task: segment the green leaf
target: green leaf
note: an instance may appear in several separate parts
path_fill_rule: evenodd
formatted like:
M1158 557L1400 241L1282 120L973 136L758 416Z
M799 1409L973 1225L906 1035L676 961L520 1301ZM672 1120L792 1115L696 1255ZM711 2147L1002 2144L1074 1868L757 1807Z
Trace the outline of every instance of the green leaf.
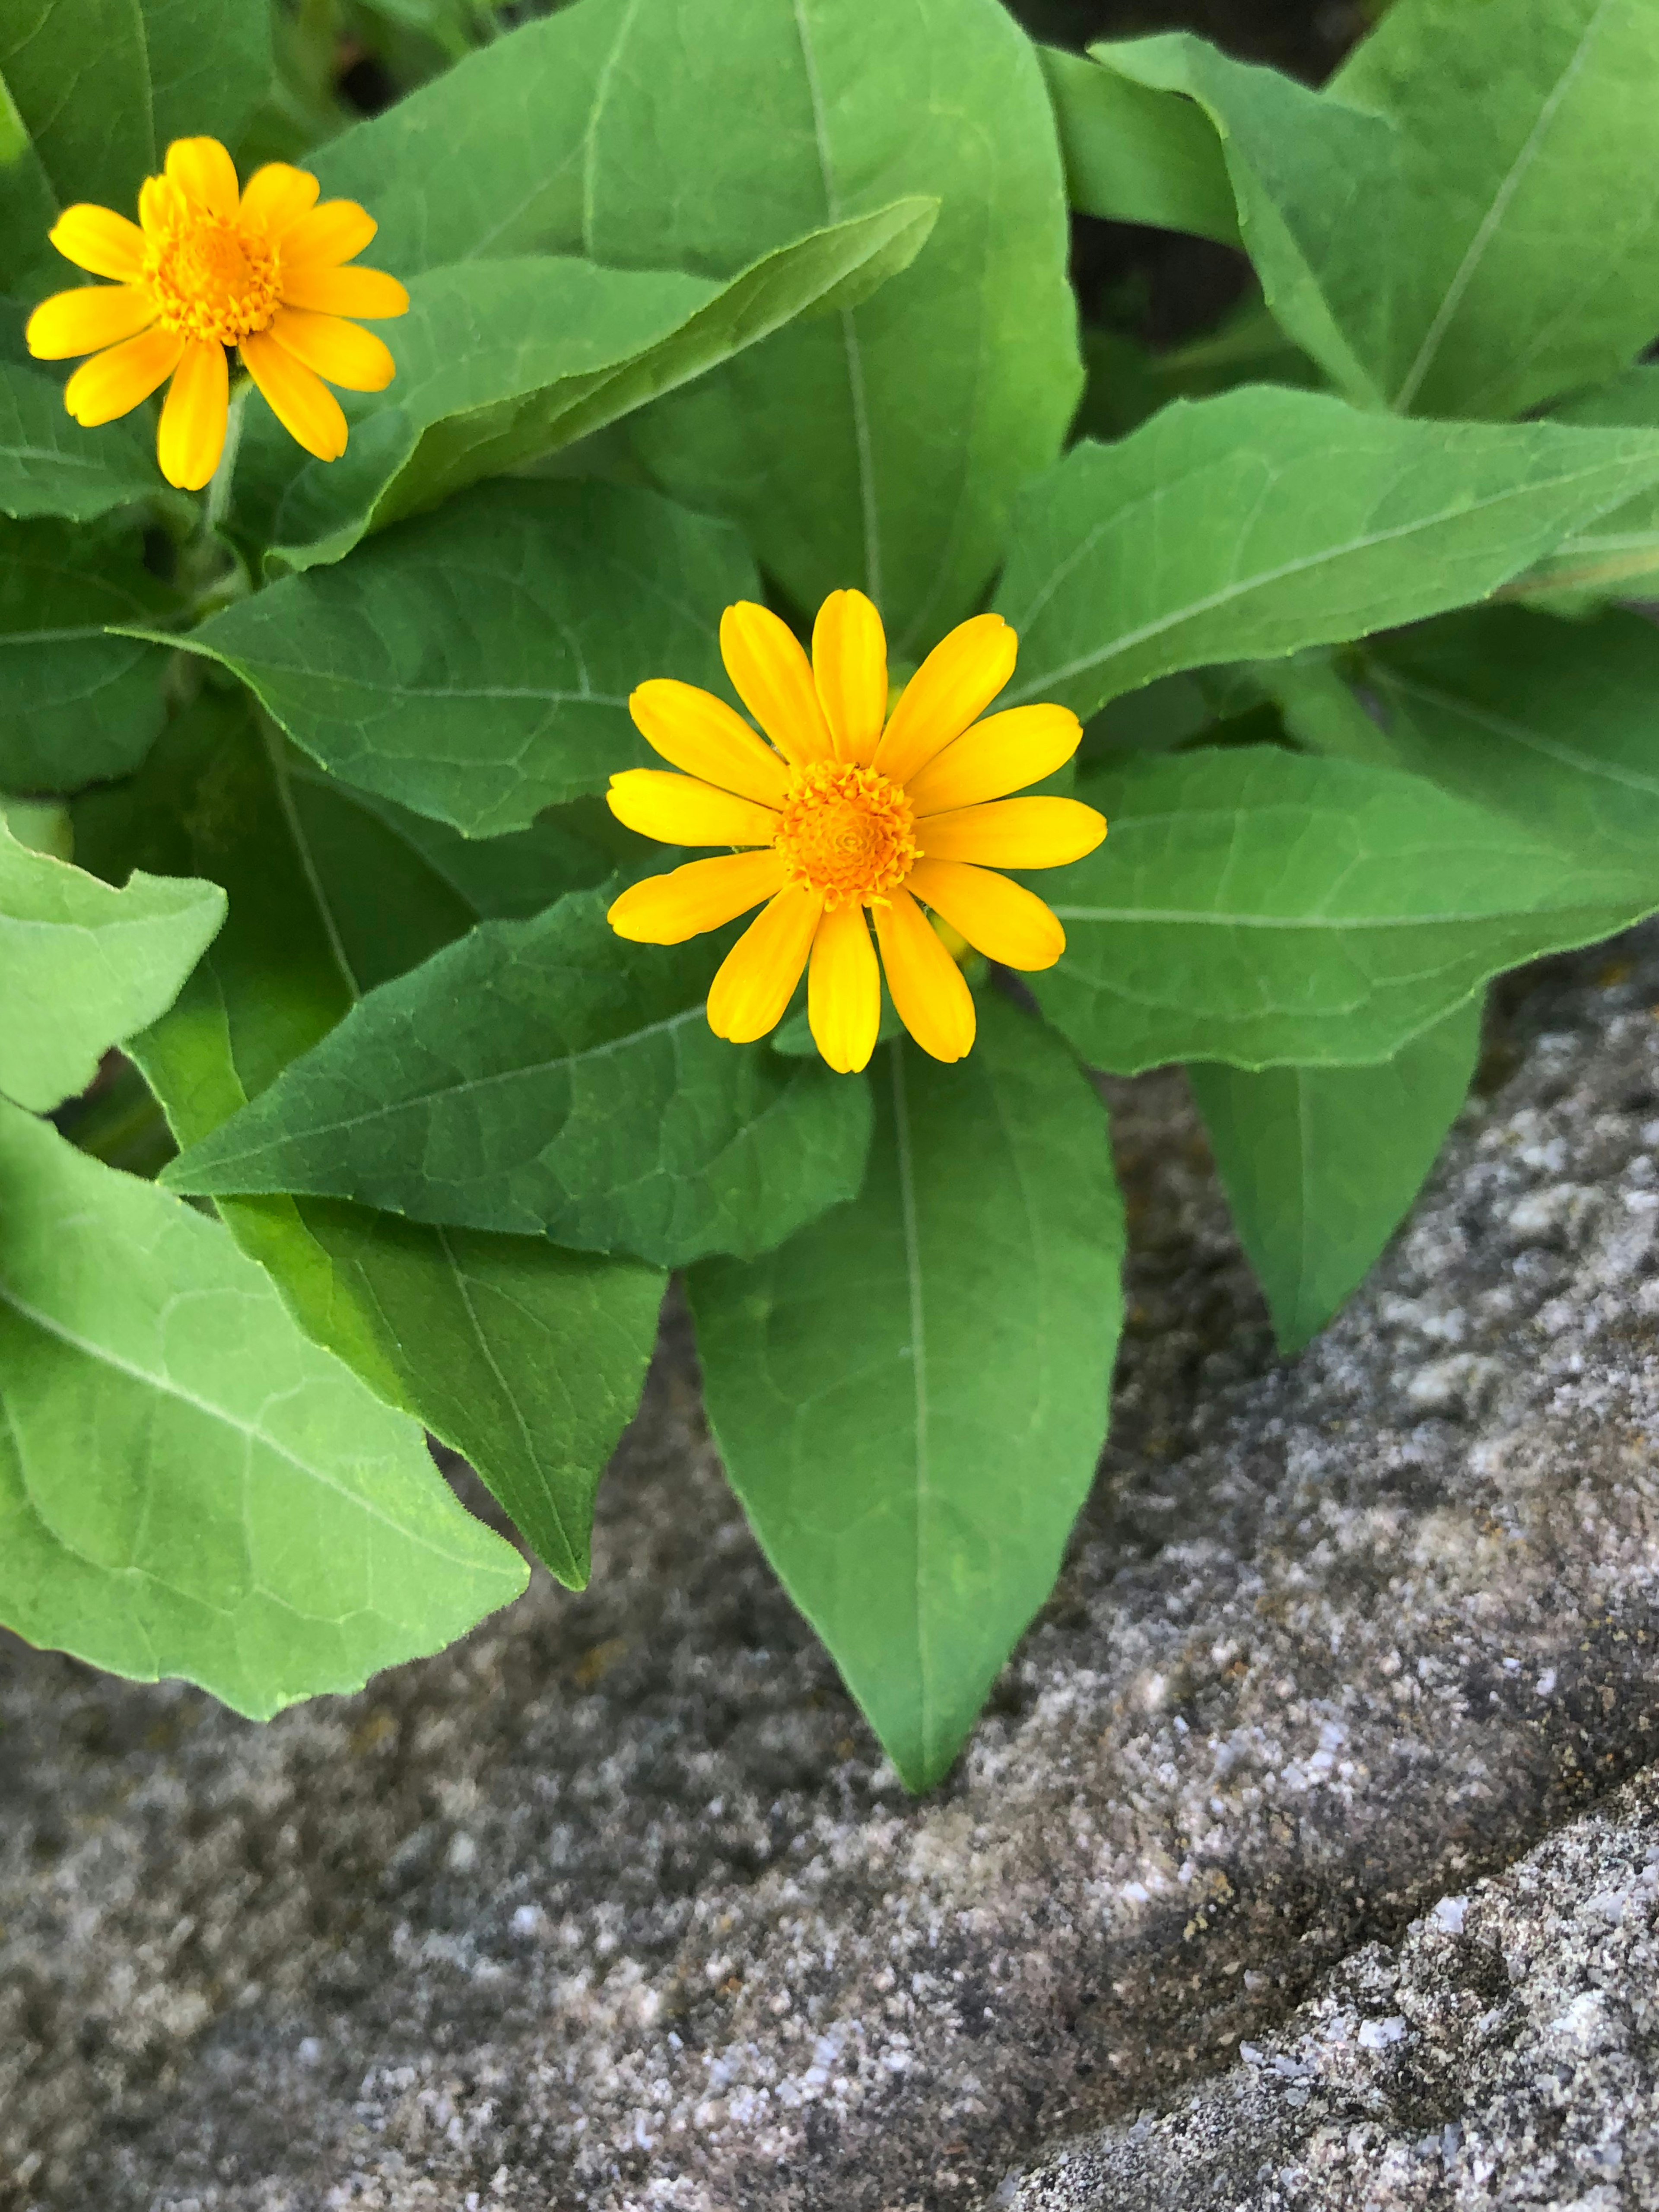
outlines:
M1159 89L1113 68L1109 46L1092 60L1042 45L1036 48L1055 113L1071 205L1091 216L1182 231L1237 247L1242 241L1221 138L1191 100Z
M1589 527L1575 532L1508 589L1508 596L1538 598L1557 593L1630 594L1640 581L1659 571L1659 492L1648 490L1597 517ZM1553 410L1552 420L1583 427L1637 427L1659 430L1659 366L1644 365Z
M1072 1522L1088 1492L1106 1430L1110 1377L1121 1320L1121 1217L1101 1103L1058 1040L988 994L974 1053L960 1065L942 1067L903 1040L885 1048L876 1066L877 1131L864 1191L757 1263L709 1262L690 1277L709 1417L728 1474L774 1566L819 1634L909 1788L924 1789L945 1773L1007 1654L1051 1587Z
M933 204L913 197L811 234L760 258L726 283L671 271L628 271L580 260L537 257L465 263L413 277L410 313L385 331L398 368L392 394L347 395L352 439L342 460L319 463L298 449L262 403L249 422L239 464L237 527L269 545L268 563L279 571L337 560L370 531L436 504L468 484L556 452L744 349L812 307L827 308L852 278L874 281L905 264L933 228Z
M994 604L1021 635L1020 671L1003 704L1055 698L1086 719L1111 697L1186 666L1282 653L1419 618L1482 597L1596 515L1659 479L1659 439L1640 431L1417 422L1359 412L1324 394L1256 387L1168 410L1118 447L1079 446L1022 501L1011 558Z
M1390 295L1377 276L1376 241L1392 235L1399 153L1396 131L1389 120L1328 93L1316 93L1273 70L1235 62L1196 36L1178 34L1093 46L1091 52L1113 122L1125 94L1136 95L1212 125L1237 204L1235 238L1251 254L1268 304L1282 329L1322 364L1336 385L1358 401L1376 404L1389 341Z
M1580 626L1511 607L1474 611L1385 641L1366 656L1358 679L1382 710L1377 738L1397 763L1457 796L1516 821L1590 866L1625 874L1659 898L1659 633L1646 617L1613 611Z
M415 1424L390 1412L295 1327L264 1278L218 1225L157 1189L78 1153L48 1126L0 1102L0 1618L25 1638L142 1680L182 1675L256 1719L309 1694L356 1690L378 1668L437 1650L523 1589L527 1571L511 1549L463 1511L432 1466Z
M1326 1325L1365 1276L1420 1189L1468 1091L1480 1052L1482 1007L1479 997L1468 1000L1379 1065L1352 1069L1286 1066L1254 1073L1214 1063L1190 1066L1188 1072L1241 1241L1268 1301L1280 1351L1298 1352Z
M542 1240L421 1225L331 1200L223 1199L219 1208L238 1243L266 1267L301 1327L353 1368L386 1402L408 1412L471 1462L549 1569L573 1587L586 1582L593 1496L600 1474L635 1407L655 1337L664 1276L648 1266L560 1250ZM400 972L471 925L478 908L428 862L398 823L380 818L353 794L292 773L237 702L205 700L170 729L135 789L97 793L77 810L82 850L103 868L121 869L137 855L210 873L231 893L230 921L175 1009L131 1047L182 1144L210 1134L347 1013L360 992ZM493 848L472 846L482 875Z
M1659 19L1649 0L1397 0L1333 82L1337 96L1391 116L1401 133L1400 195L1391 223L1361 216L1352 231L1352 253L1392 295L1394 334L1387 390L1395 407L1428 415L1511 416L1615 372L1634 359L1659 329L1659 167L1653 160L1653 116L1659 96Z
M89 1085L107 1048L155 1020L172 1002L225 916L225 896L214 884L137 875L119 892L64 861L25 847L0 823L0 1091L32 1111L46 1112Z
M1082 780L1081 794L1107 813L1111 835L1090 858L1042 878L1043 893L1067 929L1068 950L1057 968L1031 980L1038 1001L1091 1064L1127 1074L1172 1060L1221 1060L1237 1066L1353 1065L1383 1060L1508 966L1607 936L1659 904L1659 895L1630 876L1598 868L1516 825L1405 773L1259 745L1127 759Z
M165 659L154 643L106 633L108 624L155 623L173 610L176 596L144 568L141 535L126 528L75 529L57 521L0 522L0 675L7 705L0 720L0 787L47 793L72 792L92 781L128 772L143 757L165 719L161 680Z
M94 520L118 507L167 492L155 461L152 442L124 421L89 431L74 422L64 410L62 387L50 377L0 361L0 513L14 517L61 516L76 522Z
M628 693L647 676L668 675L725 692L717 638L723 607L761 590L751 563L730 526L684 512L648 492L596 483L504 483L478 486L437 514L394 528L340 565L289 578L219 613L179 643L222 661L246 680L295 741L335 775L478 837L525 827L547 805L605 790L612 772L653 760L627 714Z
M713 1036L702 1006L725 939L669 948L629 944L608 929L605 895L582 893L525 923L489 923L412 974L369 994L331 1035L285 1072L264 1096L167 1171L171 1187L211 1194L289 1191L348 1197L428 1222L550 1237L581 1249L625 1252L668 1267L725 1249L752 1256L858 1188L869 1137L869 1095L865 1083Z

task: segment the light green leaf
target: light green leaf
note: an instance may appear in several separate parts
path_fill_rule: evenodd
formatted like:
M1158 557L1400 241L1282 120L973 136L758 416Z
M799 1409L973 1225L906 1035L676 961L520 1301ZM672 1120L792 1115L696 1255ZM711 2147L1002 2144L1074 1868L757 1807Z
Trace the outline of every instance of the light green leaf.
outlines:
M1659 492L1649 490L1597 517L1591 526L1571 535L1507 590L1506 596L1536 599L1559 593L1636 596L1644 580L1659 572ZM1583 427L1638 427L1659 431L1659 365L1644 365L1553 410L1551 420Z
M636 1404L654 1340L664 1276L641 1263L562 1251L540 1239L429 1227L327 1199L222 1200L219 1209L240 1245L267 1269L301 1328L348 1364L386 1402L408 1412L471 1462L550 1571L574 1587L586 1582L592 1500L599 1476ZM82 851L101 868L121 869L137 854L210 873L231 893L230 922L174 1010L130 1047L183 1144L207 1135L343 1017L361 991L392 976L471 925L477 909L393 828L348 792L293 775L235 702L207 701L173 726L136 788L97 793L77 810ZM484 872L492 846L471 848Z
M160 683L165 659L154 643L106 633L108 624L156 623L176 605L174 595L144 568L140 534L114 527L75 530L58 521L0 522L0 680L6 702L0 718L0 788L63 793L131 769L144 755L165 718Z
M435 514L392 529L344 563L288 579L234 605L179 642L234 668L298 744L335 775L479 837L523 828L547 805L605 790L612 772L654 760L627 714L628 693L648 676L668 675L724 692L717 638L723 607L761 590L752 564L731 526L689 514L649 492L594 483L501 483L478 486Z
M306 1695L357 1689L379 1668L437 1650L523 1589L527 1571L511 1549L462 1510L431 1464L416 1425L381 1407L344 1368L301 1335L259 1270L220 1228L168 1194L78 1153L49 1127L0 1102L0 1618L26 1639L142 1680L183 1675L250 1717L264 1718Z
M225 917L225 896L211 883L137 875L119 892L70 864L22 845L0 824L0 1092L35 1112L47 1112L90 1085L105 1051L156 1019L171 1003Z
M1581 626L1510 607L1474 611L1388 641L1367 654L1358 678L1382 710L1378 738L1397 764L1563 847L1583 863L1624 873L1659 898L1659 633L1647 618L1612 610Z
M428 1222L553 1237L579 1249L627 1253L669 1267L724 1249L753 1255L856 1191L870 1129L866 1084L712 1036L703 1004L725 939L669 947L629 945L608 929L605 894L574 894L532 921L486 924L414 973L370 994L325 1041L285 1071L267 1092L167 1171L172 1187L213 1194L285 1191L348 1197Z
M1383 1060L1506 967L1609 935L1659 904L1659 895L1627 874L1609 872L1412 775L1260 745L1132 758L1084 778L1079 792L1108 815L1111 834L1090 858L1042 878L1043 893L1067 930L1067 951L1058 967L1031 980L1040 1004L1091 1064L1127 1074L1172 1060L1221 1060L1240 1067L1349 1065Z
M1194 102L1112 68L1109 46L1091 59L1042 45L1037 51L1055 112L1071 205L1093 217L1182 231L1237 247L1241 242L1233 193L1219 136Z
M1647 0L1397 0L1333 82L1337 96L1391 116L1401 134L1401 192L1392 224L1360 219L1352 233L1352 255L1393 293L1394 341L1387 390L1395 406L1427 415L1513 416L1626 366L1659 331L1659 165L1654 161L1653 118L1659 98L1659 15Z
M772 1565L824 1642L909 1788L924 1790L946 1772L1003 1662L1052 1585L1073 1520L1087 1494L1105 1435L1110 1379L1121 1314L1122 1220L1102 1103L1058 1040L991 994L982 1001L979 1039L967 1061L943 1067L903 1040L885 1048L876 1063L877 1131L864 1191L757 1263L709 1262L690 1277L708 1413L728 1474Z
M1091 58L1109 93L1110 111L1130 92L1213 125L1237 204L1237 236L1255 263L1268 305L1284 331L1320 362L1334 382L1357 401L1377 403L1389 337L1390 291L1378 278L1376 244L1393 237L1399 155L1397 133L1390 120L1328 93L1316 93L1273 70L1236 62L1195 36L1178 34L1093 46Z
M1600 513L1659 480L1659 437L1639 431L1417 422L1360 412L1322 394L1253 386L1203 403L1174 405L1117 447L1079 446L1021 502L1012 556L994 604L1021 635L1020 670L1003 703L1055 698L1086 718L1110 698L1184 666L1276 654L1401 623L1480 599Z
M581 260L536 257L461 264L413 278L410 313L385 331L398 368L392 392L347 399L352 436L343 459L326 464L303 455L262 403L248 423L238 475L237 526L269 545L268 562L279 571L337 560L367 532L427 507L475 482L556 452L757 343L811 307L828 308L851 279L877 280L905 265L933 224L933 204L913 197L809 234L762 257L726 283L671 271L627 271Z
M1188 1072L1243 1245L1267 1297L1279 1349L1288 1355L1301 1350L1329 1321L1362 1280L1416 1197L1467 1095L1480 1051L1482 1006L1478 996L1443 1018L1380 1065L1352 1069L1286 1066L1254 1073L1214 1063L1189 1066Z
M15 517L57 515L78 522L96 519L121 506L167 492L155 464L152 443L125 421L88 431L73 421L64 409L61 386L50 377L0 362L0 513Z

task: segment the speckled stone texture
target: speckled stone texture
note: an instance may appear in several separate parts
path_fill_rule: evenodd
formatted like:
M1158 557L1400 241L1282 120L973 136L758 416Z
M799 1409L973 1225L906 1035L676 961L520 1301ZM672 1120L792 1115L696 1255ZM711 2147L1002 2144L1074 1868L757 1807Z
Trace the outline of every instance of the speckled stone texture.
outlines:
M929 2212L985 2204L1049 2147L1165 2105L1273 2037L1328 1972L1403 1979L1382 2020L1433 1978L1428 1937L1398 1966L1384 1949L1445 1895L1467 1894L1659 1753L1659 937L1649 934L1534 976L1498 1027L1485 1081L1424 1202L1362 1300L1294 1367L1277 1365L1178 1078L1114 1089L1136 1243L1118 1431L1054 1600L1018 1652L955 1777L927 1802L908 1803L746 1534L703 1438L684 1329L671 1329L646 1405L605 1491L594 1588L576 1598L546 1583L452 1653L258 1729L184 1688L123 1686L13 1644L0 1662L0 2203L7 2212L456 2212L504 2205L544 2212ZM1585 2212L1644 2202L1613 2174L1580 2177ZM1543 2036L1547 1996L1509 2001ZM1400 2107L1379 2107L1377 2142L1401 2140Z

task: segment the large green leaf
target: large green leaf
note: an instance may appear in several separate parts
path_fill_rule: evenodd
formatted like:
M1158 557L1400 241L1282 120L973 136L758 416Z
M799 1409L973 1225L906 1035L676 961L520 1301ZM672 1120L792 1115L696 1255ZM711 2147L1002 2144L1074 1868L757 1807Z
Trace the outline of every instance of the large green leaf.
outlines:
M1277 654L1395 625L1478 599L1600 513L1659 480L1659 436L1640 431L1418 422L1360 412L1322 394L1254 386L1205 402L1172 406L1119 446L1079 446L1021 502L1012 552L994 604L1021 635L1020 672L1003 703L1054 697L1087 718L1109 699L1184 666Z
M1510 416L1612 374L1632 361L1659 330L1659 165L1654 161L1653 118L1659 98L1659 15L1648 0L1398 0L1337 76L1338 96L1390 116L1401 133L1400 193L1389 223L1361 216L1352 233L1351 257L1391 294L1393 334L1386 390L1395 406L1428 415Z
M99 518L116 507L167 491L155 463L152 441L125 421L89 431L73 421L64 409L61 386L50 376L0 361L0 513L14 517L59 516L78 522Z
M301 1327L352 1367L386 1402L410 1413L471 1462L550 1571L574 1587L586 1581L592 1499L600 1474L635 1405L655 1337L664 1276L640 1262L562 1251L541 1239L427 1226L328 1199L225 1199L219 1208L240 1245L265 1267ZM178 1006L131 1048L182 1144L208 1135L346 1014L359 992L399 973L472 924L478 908L390 822L348 792L295 775L235 702L204 702L168 731L137 787L97 794L76 811L82 852L96 866L116 871L138 858L200 868L230 891L230 921ZM528 856L521 851L508 882L526 883ZM492 848L472 846L483 875ZM549 898L557 888L551 866L541 885Z
M725 283L674 271L631 271L550 256L469 261L412 278L410 311L385 332L398 367L391 397L360 394L346 404L354 434L341 461L320 462L304 455L262 404L250 422L239 465L236 526L269 546L268 562L278 571L340 559L366 532L423 509L476 481L554 453L756 343L812 307L827 310L849 284L878 283L915 255L933 224L934 204L913 197L811 233L761 257Z
M1615 611L1579 625L1510 607L1474 611L1382 642L1365 658L1359 680L1382 711L1377 738L1395 762L1451 793L1509 817L1595 866L1623 872L1659 896L1659 632L1645 617Z
M548 1236L582 1249L627 1253L669 1267L721 1250L756 1255L858 1189L869 1136L867 1085L712 1036L703 1004L724 939L669 948L628 944L608 929L605 894L580 893L530 921L486 924L412 974L370 993L325 1041L288 1068L262 1097L167 1170L173 1187L214 1194L274 1191L345 1196L431 1223Z
M1377 1065L1357 1068L1281 1067L1255 1073L1217 1064L1193 1065L1188 1071L1241 1240L1267 1297L1281 1352L1297 1352L1320 1331L1360 1283L1415 1198L1468 1092L1480 1050L1482 1005L1476 996Z
M287 579L216 616L180 643L220 659L245 678L295 741L336 775L479 837L525 826L547 805L605 789L611 772L653 759L626 712L629 691L647 676L668 675L723 691L717 632L723 607L760 591L752 564L731 526L691 514L647 492L595 483L503 483L478 486L435 514L393 528L346 562Z
M1193 101L1112 69L1109 47L1093 60L1047 46L1036 49L1054 106L1071 205L1091 216L1182 231L1235 246L1241 244L1239 225L1221 138Z
M246 1715L262 1719L306 1695L356 1689L380 1668L438 1649L522 1590L527 1570L512 1550L461 1510L431 1464L415 1423L389 1411L294 1325L268 1281L219 1226L167 1194L77 1152L47 1125L0 1103L0 1618L24 1638L143 1680L182 1674Z
M33 1111L46 1112L88 1086L106 1049L155 1021L171 1003L224 919L224 893L212 883L138 874L120 891L58 859L27 848L0 823L0 1092Z
M1243 1068L1382 1061L1508 966L1607 935L1659 904L1659 892L1628 874L1596 866L1516 824L1399 771L1255 745L1128 760L1096 771L1079 788L1109 817L1111 835L1091 857L1041 880L1069 940L1060 964L1032 981L1040 1003L1093 1065L1127 1073L1172 1060L1221 1060Z
M1237 206L1237 234L1255 264L1267 303L1282 329L1317 360L1340 387L1361 402L1377 403L1389 337L1390 291L1378 280L1376 240L1391 238L1399 155L1397 133L1390 121L1329 93L1316 93L1273 70L1238 63L1194 36L1180 34L1092 46L1094 101L1115 119L1126 94L1157 101L1196 122L1206 116L1225 163Z
M62 793L129 770L143 757L165 718L160 681L165 658L154 643L107 633L107 625L155 623L174 608L176 596L143 566L142 538L137 531L113 526L76 530L57 520L0 523L0 679L5 706L0 715L0 788Z
M1555 593L1638 596L1644 581L1659 572L1659 492L1650 489L1595 518L1592 524L1568 537L1532 569L1508 588L1508 596L1532 599ZM1551 411L1553 420L1583 427L1638 427L1659 430L1659 365L1642 365Z
M1121 1318L1122 1222L1101 1103L1060 1042L992 994L981 1000L979 1040L966 1062L942 1067L903 1040L886 1047L876 1066L877 1133L864 1191L757 1263L709 1262L690 1278L709 1417L729 1474L772 1564L821 1636L909 1787L924 1789L946 1771L1006 1656L1052 1585L1071 1522L1086 1495L1105 1435L1110 1378Z

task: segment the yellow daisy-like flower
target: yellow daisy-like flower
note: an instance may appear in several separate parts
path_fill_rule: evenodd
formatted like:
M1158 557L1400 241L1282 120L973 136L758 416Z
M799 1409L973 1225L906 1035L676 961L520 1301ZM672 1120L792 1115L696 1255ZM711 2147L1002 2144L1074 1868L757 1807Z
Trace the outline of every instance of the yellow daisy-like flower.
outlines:
M79 288L50 296L35 309L26 329L30 352L48 360L93 355L69 380L66 409L82 425L98 425L130 412L172 377L158 431L158 461L168 482L183 489L205 486L221 459L228 428L228 347L234 346L278 419L301 447L326 461L344 453L348 425L325 380L352 391L383 390L395 369L384 342L343 317L380 319L403 314L410 302L404 287L388 274L345 264L370 242L378 226L357 204L339 199L318 205L317 178L282 162L262 166L241 190L231 156L215 138L176 140L167 149L163 174L147 179L139 192L139 224L94 204L70 206L49 234L66 259L113 284Z
M670 945L719 927L764 901L764 908L724 960L710 989L707 1017L715 1034L736 1042L759 1039L778 1024L808 962L811 1030L825 1061L842 1073L863 1069L877 1043L881 1000L878 949L896 1011L919 1046L944 1062L963 1057L975 1037L975 1003L960 970L923 908L993 961L1029 971L1052 966L1065 949L1060 923L1038 897L994 870L1061 866L1095 849L1107 831L1097 811L1063 796L1007 797L1067 761L1081 738L1078 718L1059 705L1029 705L978 720L1012 676L1018 639L1000 616L981 614L955 629L927 657L888 714L887 647L878 610L859 591L832 592L816 619L811 662L787 626L765 608L745 601L726 610L720 648L732 684L769 744L721 701L696 687L663 678L641 684L629 701L634 721L653 749L684 775L637 769L612 776L608 803L624 825L668 843L748 848L634 884L609 909L611 926L628 939Z

